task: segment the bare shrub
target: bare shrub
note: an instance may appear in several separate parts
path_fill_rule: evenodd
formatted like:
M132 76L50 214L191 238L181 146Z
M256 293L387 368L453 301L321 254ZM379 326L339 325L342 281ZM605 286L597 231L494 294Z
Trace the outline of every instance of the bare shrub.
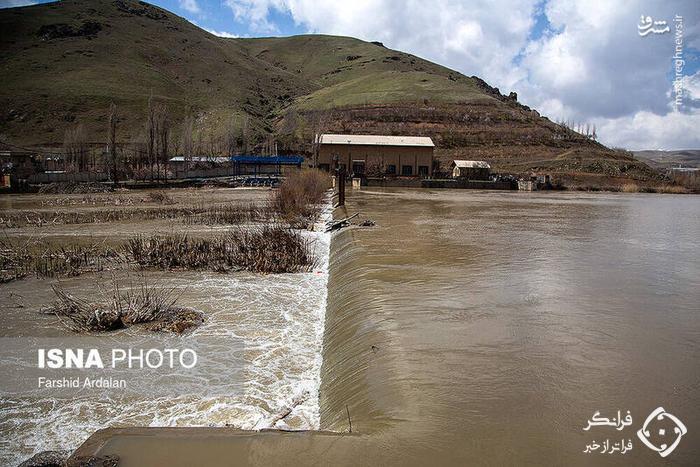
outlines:
M633 183L627 183L622 186L622 191L626 193L636 193L640 191L640 190L639 186Z
M185 223L190 224L221 225L232 225L273 220L272 213L268 206L254 203L247 204L225 205L219 205L204 207L192 211L189 215L185 217Z
M55 314L63 324L75 332L86 333L111 331L139 324L147 324L149 330L175 332L180 333L197 326L203 322L203 314L195 310L175 306L178 298L174 293L174 289L162 288L144 283L137 287L122 288L117 281L113 281L113 290L108 300L101 302L93 302L73 296L58 286L52 286L57 299L45 312Z
M161 269L206 269L219 271L244 270L261 273L275 273L309 271L316 264L308 243L298 232L279 226L263 226L247 229L236 229L215 237L198 239L184 235L167 235L137 236L130 239L125 248L126 254L142 267L151 267Z
M146 199L146 202L151 202L159 204L166 204L171 205L176 203L173 198L166 193L161 191L155 191L153 192L149 192Z
M52 183L46 184L40 187L38 192L41 194L76 194L103 193L113 191L113 187L97 182L56 182Z
M276 213L266 206L261 206L252 203L248 205L243 204L211 206L145 208L86 210L21 211L0 213L0 226L13 228L31 225L37 226L54 225L103 223L134 220L157 220L182 219L187 224L221 225L274 220Z
M38 277L76 276L88 271L102 271L106 265L118 258L119 254L116 250L101 243L96 243L85 245L74 244L70 245L55 245L31 240L23 242L6 240L0 240L0 282L7 282L13 280L20 279L32 274Z
M685 187L677 185L662 185L656 188L658 193L675 194L687 194L691 192L691 190Z
M315 265L315 260L310 252L308 242L303 239L300 234L292 230L274 226L265 226L252 229L238 229L230 231L227 236L227 240L232 248L232 256L234 264L243 269L254 272L273 273L295 272L308 271Z
M273 196L271 206L282 218L293 224L298 224L315 220L319 215L324 195L329 186L330 180L327 174L319 170L311 169L295 172L287 177Z

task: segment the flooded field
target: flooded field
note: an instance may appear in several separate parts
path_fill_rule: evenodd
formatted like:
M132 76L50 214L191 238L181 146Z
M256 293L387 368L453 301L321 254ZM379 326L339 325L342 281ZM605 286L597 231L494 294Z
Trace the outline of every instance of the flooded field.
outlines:
M40 449L75 446L94 429L109 425L256 427L305 389L311 396L277 427L326 430L296 434L223 432L111 437L99 450L99 454L119 454L122 466L151 465L216 464L233 457L243 465L322 464L347 465L651 465L696 465L700 455L700 370L700 306L700 203L696 197L667 195L496 192L363 189L349 193L346 208L336 211L336 217L357 212L377 222L374 228L346 228L332 235L311 233L318 256L325 260L310 273L260 276L252 273L168 272L148 273L182 290L182 302L204 311L209 318L193 335L223 335L244 344L243 392L235 397L171 397L128 401L126 406L115 406L110 400L61 403L4 397L0 425L3 459L14 461ZM1 285L3 313L0 318L5 336L65 334L52 318L33 311L50 297L49 280L29 279ZM658 406L677 417L688 428L676 448L665 460L642 443L636 433ZM126 222L86 227L95 236L122 238L142 227ZM62 280L77 290L90 290L91 284L111 274L105 271ZM173 221L153 220L150 225L206 233L223 226L180 225ZM651 432L652 442L668 446L675 438L672 425ZM64 236L77 235L84 226L25 227ZM213 360L208 368L213 379L234 371L230 361ZM232 191L231 197L264 197L265 193ZM612 454L596 448L607 443L619 446Z
M110 290L114 279L123 285L138 285L144 280L159 287L176 289L179 304L202 311L206 322L192 333L176 337L182 345L198 341L202 371L221 384L230 383L230 391L181 395L177 387L157 395L83 392L74 397L54 399L48 390L40 394L4 393L0 396L0 465L14 465L38 451L52 449L74 449L96 430L111 426L230 426L248 429L266 427L275 413L304 393L309 396L275 427L313 430L319 426L318 395L330 235L316 231L304 231L317 261L310 272L265 275L247 272L220 273L212 271L143 271L130 265L106 266L103 271L87 272L75 277L38 278L31 276L0 285L0 338L6 347L13 337L59 337L66 347L80 347L83 340L63 327L54 315L39 313L55 298L50 286L59 283L67 291L81 297L96 297ZM46 213L81 212L109 210L195 208L205 205L229 205L267 202L271 192L263 189L190 189L165 191L169 199L165 205L149 197L148 191L82 195L21 195L0 197L1 218L17 212ZM122 221L72 224L54 223L3 228L4 240L40 240L55 243L95 242L118 245L135 234L186 232L193 237L212 236L232 226L185 223L182 218L139 220L130 218ZM117 342L148 336L156 341L174 337L148 333L135 327L104 336ZM219 357L217 346L228 342L240 349L240 361L231 361L224 352Z

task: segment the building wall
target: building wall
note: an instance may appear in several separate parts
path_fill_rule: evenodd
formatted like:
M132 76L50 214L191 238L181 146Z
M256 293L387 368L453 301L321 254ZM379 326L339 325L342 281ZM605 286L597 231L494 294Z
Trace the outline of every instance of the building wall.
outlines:
M486 168L472 167L455 167L453 170L453 177L458 178L466 178L470 180L489 180L490 173L490 169Z
M410 176L432 176L433 147L425 147L386 146L366 145L326 145L322 144L319 150L318 167L325 169L334 169L334 156L338 155L338 164L344 165L348 173L353 173L353 161L364 161L365 175L386 175L409 176L407 167L410 167ZM393 174L391 168L396 169Z

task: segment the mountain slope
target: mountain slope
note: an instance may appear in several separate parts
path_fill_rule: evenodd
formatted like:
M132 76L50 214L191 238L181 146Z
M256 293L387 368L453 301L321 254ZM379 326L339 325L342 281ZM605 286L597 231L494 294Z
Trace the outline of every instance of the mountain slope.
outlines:
M65 0L59 3L0 10L0 65L4 75L0 96L0 139L25 146L60 147L66 130L82 123L94 144L104 142L107 110L112 100L119 106L119 138L126 143L142 140L148 98L168 104L175 138L186 113L194 116L198 151L224 151L227 130L233 127L240 135L245 124L254 142L262 143L273 132L283 151L309 153L314 132L323 131L428 135L435 139L438 157L446 164L451 158L486 159L498 170L524 172L531 170L655 178L655 174L646 165L555 124L519 103L515 95L505 96L476 77L469 77L415 56L348 37L307 35L284 38L221 39L158 7L131 0Z

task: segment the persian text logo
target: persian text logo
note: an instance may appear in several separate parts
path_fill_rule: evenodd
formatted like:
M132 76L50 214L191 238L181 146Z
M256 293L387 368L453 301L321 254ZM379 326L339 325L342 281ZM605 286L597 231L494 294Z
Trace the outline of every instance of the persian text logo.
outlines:
M644 37L651 33L656 34L664 34L670 32L670 28L665 20L657 21L652 20L650 16L641 15L640 21L638 25L638 34L643 37Z
M673 82L672 86L674 95L673 104L674 111L678 112L682 104L683 98L683 70L685 63L683 56L683 38L684 28L682 16L676 14L673 19L673 39L674 53L672 56ZM637 26L639 36L644 37L650 34L665 34L671 32L671 27L666 20L655 21L649 16L641 15L640 20Z
M599 442L595 440L588 444L583 452L587 454L595 453L604 454L625 454L633 449L632 440L623 438L620 441L612 440L608 437ZM601 417L600 411L596 411L588 421L588 425L582 431L588 431L593 427L614 427L618 432L633 424L631 413L628 409L626 414L623 418L621 411L617 409L617 416L611 418Z
M664 407L658 407L647 417L643 426L637 433L640 440L649 448L659 453L660 457L666 457L672 453L679 443L683 435L687 434L687 427L675 416L665 411ZM660 442L658 446L651 441L651 425L658 421L669 420L674 423L673 431L675 438L671 444ZM660 437L666 436L666 428L659 428L658 433Z

